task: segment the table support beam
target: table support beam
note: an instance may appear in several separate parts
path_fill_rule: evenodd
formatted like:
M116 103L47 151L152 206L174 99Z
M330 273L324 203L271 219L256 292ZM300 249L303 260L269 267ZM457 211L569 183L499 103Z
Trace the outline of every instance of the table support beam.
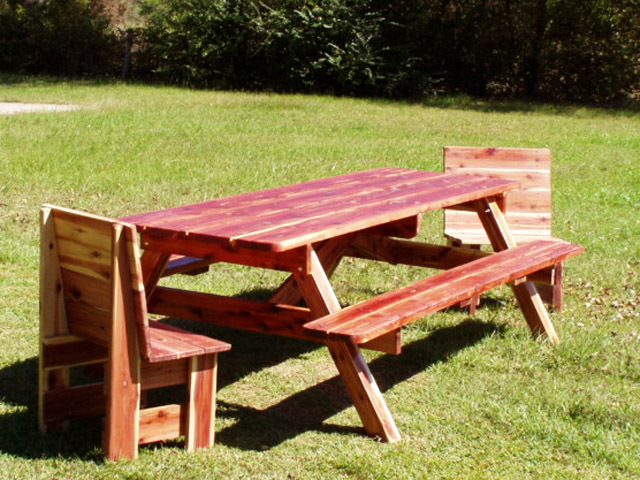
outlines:
M512 284L512 288L525 318L533 334L537 335L546 334L552 344L560 342L557 334L541 298L532 282L524 282L517 284ZM474 202L476 210L495 251L499 251L515 247L516 243L511 234L507 223L501 210L496 202L491 202L486 199L481 199Z
M358 347L351 340L335 339L327 339L327 345L341 377L362 421L366 432L371 435L378 436L385 441L392 442L399 440L400 435L392 416L370 370ZM341 307L316 252L311 251L311 269L310 273L300 272L295 274L295 279L313 315L319 318L325 315L339 311Z

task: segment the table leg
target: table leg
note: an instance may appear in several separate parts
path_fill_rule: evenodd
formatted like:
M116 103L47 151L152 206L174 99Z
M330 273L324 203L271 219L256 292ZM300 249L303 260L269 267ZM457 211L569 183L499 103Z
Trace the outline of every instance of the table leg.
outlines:
M347 235L326 241L316 249L316 253L324 271L329 278L336 269L350 244L351 237ZM296 283L294 276L292 275L279 287L269 300L273 304L297 305L302 299L302 294Z
M546 334L552 343L558 343L559 339L545 307L532 281L512 285L515 295L525 318L534 335ZM495 251L499 251L515 247L516 243L511 234L507 223L502 212L496 202L491 202L486 199L482 199L475 202L476 210Z
M341 377L362 421L366 432L371 435L378 436L385 441L394 442L400 439L400 434L385 401L365 360L357 346L349 340L328 339L327 345ZM294 273L297 283L304 298L315 316L320 317L340 310L341 308L327 276L314 250L311 254L311 273Z

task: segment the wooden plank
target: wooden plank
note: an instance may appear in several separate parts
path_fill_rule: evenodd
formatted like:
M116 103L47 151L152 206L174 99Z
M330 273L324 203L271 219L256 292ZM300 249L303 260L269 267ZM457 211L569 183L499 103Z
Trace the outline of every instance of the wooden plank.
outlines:
M189 396L187 414L187 423L185 444L187 451L208 447L214 445L215 427L215 419L217 368L217 353L205 356L195 357L190 360L189 389Z
M394 331L387 333L367 342L360 344L361 348L373 350L395 355L401 354L402 341L401 340L401 330L399 329Z
M147 249L145 245L145 251L140 260L141 266L141 270L144 281L145 292L147 300L151 297L159 281L163 274L171 256L171 252L166 252Z
M223 216L209 216L199 219L197 223L192 221L189 226L178 223L171 223L173 229L203 232L213 231L221 237L232 238L297 223L310 219L323 217L332 212L338 212L352 207L379 203L392 193L399 199L411 194L415 194L420 191L437 189L443 186L465 181L464 179L432 172L410 171L410 174L402 174L376 179L375 181L354 183L345 188L337 188L321 192L309 191L306 199L275 199L270 203L254 208L248 208L232 214L225 212Z
M44 338L42 348L42 368L46 370L64 367L68 367L92 364L102 362L106 362L108 353L106 348L72 335Z
M183 359L178 360L157 363L151 363L143 362L141 366L141 388L143 391L162 387L184 384L188 384L188 363Z
M370 435L379 437L383 440L389 442L397 442L400 438L400 433L381 393L362 355L354 343L347 341L328 339L327 345L341 377L361 419L366 432Z
M316 218L312 218L285 226L279 225L267 230L245 234L235 239L237 244L279 251L365 229L375 225L388 223L401 218L470 201L475 198L497 195L510 188L515 188L517 183L507 184L502 181L489 179L485 180L469 177L468 182L434 191L422 192L410 195L393 198L388 197L378 203L372 202L365 205L353 205L339 211L334 210Z
M215 339L190 332L165 324L158 322L154 322L150 324L150 346L151 354L148 361L152 363L191 357L197 355L201 355L229 350L232 347L227 343Z
M105 411L105 406L104 385L101 383L86 385L49 390L44 393L44 400L43 419L45 423L56 423L71 418L77 418L90 417L102 415Z
M185 431L184 424L185 410L183 406L178 404L170 404L157 407L144 409L140 411L140 423L138 439L138 444L146 444L169 439L184 435Z
M200 218L205 215L209 217L217 215L234 215L245 210L249 207L258 207L271 204L275 201L281 201L288 198L293 203L305 203L310 195L325 194L358 185L379 181L380 178L391 177L406 173L406 169L385 167L362 172L357 172L338 176L319 179L297 184L289 185L222 198L217 200L209 201L125 217L120 220L140 225L151 223L158 225L173 223L177 219L184 220ZM439 174L433 172L434 176Z
M449 165L470 168L480 168L486 165L487 158L492 158L493 163L499 162L505 168L550 170L551 166L551 153L549 149L543 148L534 149L530 148L498 148L447 146L443 148Z
M195 275L207 272L211 264L210 260L193 257L174 255L170 259L162 274L163 277L178 274Z
M386 293L321 319L310 322L305 328L323 337L342 337L349 338L358 344L367 342L381 335L395 330L429 314L443 309L502 284L512 282L540 268L544 268L582 252L582 247L564 242L552 241L542 241L508 250L456 267L403 288Z
M51 207L46 206L41 209L40 220L40 239L39 310L39 359L38 416L39 430L43 435L48 429L57 430L66 430L69 424L63 423L48 425L45 419L44 411L46 404L45 396L47 392L59 389L66 389L69 385L69 372L68 368L45 371L46 364L45 347L45 338L69 334L66 316L58 257L55 226Z
M416 237L420 232L422 221L422 215L416 215L408 218L399 220L386 224L373 227L369 230L370 233L384 235L392 237L405 238L407 239Z
M308 308L281 305L277 305L266 302L233 298L210 294L162 287L158 287L148 306L150 312L162 315L196 321L200 321L211 324L284 336L308 340L314 340L303 329L303 325L314 318Z
M229 239L224 240L225 244L219 244L220 240L206 234L192 233L186 237L176 236L174 232L162 232L156 229L146 229L141 234L143 247L147 250L169 254L177 254L200 257L211 262L227 262L236 264L291 272L308 268L308 252L305 244L293 249L281 252L259 251L238 245L230 246L228 243Z
M121 457L137 458L139 431L140 367L140 360L135 319L131 318L133 306L129 294L129 280L121 276L121 267L126 264L126 246L121 224L115 224L113 228L113 248L118 258L113 267L113 279L114 291L112 295L114 305L111 335L109 346L109 361L106 378L107 388L107 407L104 425L104 437L103 446L107 457L114 460Z

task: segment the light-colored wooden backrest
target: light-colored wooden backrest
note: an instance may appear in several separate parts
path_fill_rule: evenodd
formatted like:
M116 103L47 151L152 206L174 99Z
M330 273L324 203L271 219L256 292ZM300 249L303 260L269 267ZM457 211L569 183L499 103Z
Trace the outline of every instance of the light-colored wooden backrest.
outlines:
M58 272L47 272L51 275L59 275L68 330L73 334L103 345L109 345L113 322L119 320L134 322L142 355L149 357L148 321L135 227L111 219L59 207L44 205L42 217L53 222L53 227L43 228L43 232L53 231L53 236L42 246L57 251Z
M505 205L505 216L516 238L530 235L539 236L551 236L551 153L550 149L463 147L446 146L444 150L444 168L447 173L460 173L520 181L522 189L507 194ZM476 214L468 212L447 210L445 216L445 231L483 230Z

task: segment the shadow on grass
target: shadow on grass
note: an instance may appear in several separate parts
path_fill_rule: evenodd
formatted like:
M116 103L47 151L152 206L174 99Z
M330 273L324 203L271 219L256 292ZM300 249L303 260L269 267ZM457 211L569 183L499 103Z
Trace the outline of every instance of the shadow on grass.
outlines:
M216 438L217 443L246 450L266 450L308 431L348 434L364 434L364 429L325 423L327 419L352 405L340 378L336 376L300 392L294 393L283 401L264 410L256 409L218 400L218 417L236 420L233 425L218 432ZM104 459L101 450L101 421L96 418L74 420L70 422L70 430L65 433L50 433L43 437L38 433L37 418L37 358L31 358L0 369L0 397L4 405L4 412L0 414L0 452L31 459L61 457L100 462ZM436 330L425 338L405 346L401 356L384 355L371 362L370 368L382 392L435 364L445 361L457 352L500 330L498 325L468 319L456 326ZM245 376L324 346L316 343L235 330L199 325L195 330L232 342L233 350L220 356L219 388L232 384ZM167 445L181 445L181 442L168 442ZM141 448L158 448L157 444Z
M226 445L248 450L263 450L275 447L285 441L310 430L328 433L365 434L362 427L351 427L325 423L327 419L352 405L340 378L335 376L303 391L293 394L283 401L263 410L259 410L227 402L218 402L218 413L220 417L235 418L235 424L218 432L217 441ZM473 320L467 320L458 325L437 330L425 338L404 346L401 356L385 355L372 361L369 366L382 392L440 362L444 362L459 351L475 344L484 338L503 329L499 325Z

